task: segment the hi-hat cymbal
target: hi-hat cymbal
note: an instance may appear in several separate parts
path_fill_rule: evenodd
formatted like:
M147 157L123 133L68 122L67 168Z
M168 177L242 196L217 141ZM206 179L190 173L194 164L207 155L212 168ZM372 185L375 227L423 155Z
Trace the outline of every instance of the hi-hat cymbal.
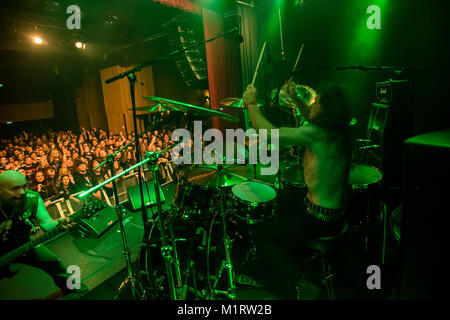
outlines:
M248 179L252 178L252 173L251 169L246 166L238 165L203 165L192 169L188 176L188 181L193 184L211 188L224 187L229 187L248 180Z
M151 113L171 112L175 111L176 112L183 111L174 106L162 103L159 103L153 106L138 107L137 106L136 111L147 111ZM127 110L132 110L132 108L131 108Z
M221 105L231 107L238 108L242 108L242 109L246 108L246 107L243 102L243 99L241 98L226 98L220 101L220 103ZM265 104L260 100L257 101L257 106L259 107Z
M217 117L221 119L233 122L238 122L240 119L225 113L214 110L185 103L164 98L148 96L144 96L145 99L155 102L166 104L174 107L180 110L185 113L195 115L209 117Z

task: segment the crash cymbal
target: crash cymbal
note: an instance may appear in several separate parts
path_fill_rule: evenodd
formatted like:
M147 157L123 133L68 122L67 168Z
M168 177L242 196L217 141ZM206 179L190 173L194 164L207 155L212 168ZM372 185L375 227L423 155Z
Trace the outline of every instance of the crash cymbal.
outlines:
M243 99L241 98L226 98L220 101L220 103L221 105L230 107L239 108L246 108L246 107L243 102ZM265 104L260 100L257 101L257 106L259 107L261 106Z
M147 111L151 113L157 113L175 111L177 112L182 111L178 108L177 108L174 106L162 103L159 103L153 106L138 107L137 106L136 111ZM131 108L127 110L132 110L132 108Z
M251 169L246 166L240 165L202 165L192 169L188 175L188 181L193 184L212 188L229 187L248 180L248 179L252 178L252 173Z
M187 114L197 115L198 116L213 117L217 117L221 119L233 122L237 122L240 120L235 117L222 112L193 105L185 103L164 98L148 96L144 96L145 99L156 102L167 104L176 108Z

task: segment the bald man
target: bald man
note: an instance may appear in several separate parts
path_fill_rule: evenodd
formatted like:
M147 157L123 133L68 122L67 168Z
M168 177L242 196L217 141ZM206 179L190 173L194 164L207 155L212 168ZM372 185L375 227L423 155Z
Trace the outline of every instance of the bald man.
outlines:
M8 170L0 174L0 257L29 241L31 233L34 226L32 222L37 220L44 231L49 231L56 227L57 223L50 216L45 207L43 200L38 193L27 189L27 183L25 178L21 173L12 170ZM56 255L43 245L39 245L25 255L15 261L16 262L30 265L41 269L50 275L55 283L62 291L64 295L73 292L83 292L87 289L85 285L82 285L81 289L70 290L67 286L67 278L71 275L66 272L67 269ZM1 277L6 275L0 273Z

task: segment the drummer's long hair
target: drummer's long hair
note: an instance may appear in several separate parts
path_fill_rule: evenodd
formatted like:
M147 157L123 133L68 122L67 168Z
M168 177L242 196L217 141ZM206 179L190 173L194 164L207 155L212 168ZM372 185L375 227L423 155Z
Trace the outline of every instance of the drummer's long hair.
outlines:
M319 126L336 131L342 134L348 134L350 129L350 121L351 117L350 110L350 100L347 91L343 86L331 83L324 83L318 87L318 93L320 97L321 112L318 116L310 120L310 122Z

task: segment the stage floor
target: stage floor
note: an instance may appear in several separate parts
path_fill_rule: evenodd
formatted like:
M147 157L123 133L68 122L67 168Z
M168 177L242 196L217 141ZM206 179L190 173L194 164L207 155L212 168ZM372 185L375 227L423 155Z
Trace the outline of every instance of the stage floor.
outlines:
M15 263L11 264L11 271L18 271L13 277L0 279L0 300L60 299L69 300L112 300L120 285L127 275L125 259L122 248L122 241L118 223L97 239L81 238L75 235L68 233L46 244L48 248L58 256L66 266L73 265L79 266L81 271L81 279L89 288L88 292L81 294L72 294L62 297L61 291L55 286L51 278L42 270L25 265ZM336 277L335 287L341 299L364 299L368 293L365 287L365 269L369 263L364 256L359 243L356 241L348 247L348 252L343 254L342 261L360 271L343 277ZM138 269L137 259L142 245L144 230L140 211L133 212L128 210L124 218L124 226L134 268ZM266 289L242 285L237 285L237 300L279 300L277 294ZM176 185L174 182L162 187L166 200L163 209L169 209L176 189ZM326 294L320 298L326 299ZM150 218L152 212L148 210Z

